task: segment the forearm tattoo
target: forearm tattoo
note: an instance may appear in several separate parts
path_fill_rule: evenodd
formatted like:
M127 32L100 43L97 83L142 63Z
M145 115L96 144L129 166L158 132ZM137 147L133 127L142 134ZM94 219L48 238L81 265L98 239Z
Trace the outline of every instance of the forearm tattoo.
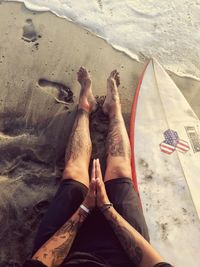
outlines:
M89 154L91 153L91 142L90 138L89 127L88 126L88 131L84 124L80 121L81 118L85 120L87 120L87 122L84 122L89 124L89 114L85 111L81 109L79 109L78 108L76 117L72 130L69 140L66 150L65 157L65 161L68 162L70 158L72 160L73 160L77 159L80 154L82 150Z
M42 248L38 251L40 251L39 256L37 255L33 258L42 261L49 259L52 263L51 265L52 267L56 267L60 265L63 261L67 255L70 249L76 235L80 227L84 221L87 216L87 215L84 211L80 210L79 209L78 215L76 219L71 219L66 222L53 236L46 244L42 246ZM60 244L58 245L55 244Z
M107 138L107 148L110 155L114 157L121 157L130 156L130 149L128 144L127 146L127 143L125 139L127 137L123 137L120 127L123 127L119 124L123 123L118 119L116 118L112 118L110 122L109 130Z
M117 215L112 214L109 218L108 220L113 229L121 244L125 251L128 255L131 261L133 262L134 266L139 266L143 258L143 253L141 248L137 246L136 240L135 239L128 229L121 224L123 223L120 223Z

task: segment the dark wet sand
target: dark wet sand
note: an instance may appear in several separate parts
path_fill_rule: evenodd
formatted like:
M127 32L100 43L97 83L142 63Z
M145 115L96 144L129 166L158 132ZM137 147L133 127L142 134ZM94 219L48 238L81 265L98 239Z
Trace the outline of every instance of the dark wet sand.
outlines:
M107 133L108 119L102 114L101 106L106 90L106 79L111 70L116 68L120 71L121 77L120 93L124 118L128 129L132 101L138 78L142 71L144 64L136 62L124 54L115 50L103 40L73 24L50 13L37 13L28 11L23 5L14 3L1 3L0 8L0 30L1 34L0 41L0 266L20 265L26 257L30 256L34 236L41 218L47 209L60 181L64 162L64 155L65 149L73 123L79 91L79 85L76 80L76 72L81 65L86 67L92 72L94 94L98 96L99 108L91 117L91 134L93 142L93 157L100 157L105 168L105 141ZM172 77L200 118L200 109L199 82L191 79L182 78L172 75Z

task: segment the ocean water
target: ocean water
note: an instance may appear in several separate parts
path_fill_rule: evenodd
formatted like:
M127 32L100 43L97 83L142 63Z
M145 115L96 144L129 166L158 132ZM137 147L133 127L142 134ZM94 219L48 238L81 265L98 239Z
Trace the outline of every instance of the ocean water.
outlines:
M123 51L131 57L141 62L146 57L154 57L167 69L181 76L185 76L200 79L200 33L199 29L200 25L200 0L129 0L95 0L91 1L85 0L78 1L68 0L16 0L16 2L24 2L27 8L36 11L50 11L61 17L65 18L79 24L104 39L114 47L119 50Z

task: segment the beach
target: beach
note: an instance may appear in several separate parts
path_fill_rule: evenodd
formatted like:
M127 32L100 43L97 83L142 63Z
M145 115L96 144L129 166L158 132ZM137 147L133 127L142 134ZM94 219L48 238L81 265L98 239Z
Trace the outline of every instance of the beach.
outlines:
M64 162L64 155L75 116L80 88L76 78L76 73L81 65L90 70L93 82L93 91L99 103L99 107L96 113L91 116L91 133L93 145L92 158L99 157L105 168L105 142L109 120L102 114L101 107L106 91L106 80L109 74L114 68L120 72L121 82L119 90L122 106L122 110L128 132L129 130L130 113L134 94L139 78L148 59L144 57L138 62L126 54L115 49L104 40L78 25L68 20L59 17L49 11L39 12L29 10L21 3L4 2L0 1L0 115L0 224L0 266L20 266L26 257L30 257L34 237L42 217L46 211L61 179ZM197 79L182 77L168 71L169 74L181 91L200 119L200 97L199 93L200 83Z

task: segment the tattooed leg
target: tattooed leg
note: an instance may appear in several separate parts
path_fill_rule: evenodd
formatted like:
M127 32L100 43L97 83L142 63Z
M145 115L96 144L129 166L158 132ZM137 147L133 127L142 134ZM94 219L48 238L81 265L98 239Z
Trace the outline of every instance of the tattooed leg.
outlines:
M91 155L92 145L90 137L89 126L89 114L96 109L96 102L94 97L92 93L91 80L90 76L88 72L85 68L81 67L78 72L77 75L78 80L81 86L81 88L78 107L77 114L72 131L66 150L65 161L65 166L63 174L63 179L72 179L80 181L88 187L89 183L89 176L88 171L89 163Z
M103 108L104 113L108 114L110 119L109 131L107 138L107 167L104 181L105 181L121 177L131 177L130 152L130 145L128 135L126 129L121 111L121 107L118 90L118 87L120 83L119 77L119 73L115 70L111 72L111 73L107 81L107 95L104 103Z

